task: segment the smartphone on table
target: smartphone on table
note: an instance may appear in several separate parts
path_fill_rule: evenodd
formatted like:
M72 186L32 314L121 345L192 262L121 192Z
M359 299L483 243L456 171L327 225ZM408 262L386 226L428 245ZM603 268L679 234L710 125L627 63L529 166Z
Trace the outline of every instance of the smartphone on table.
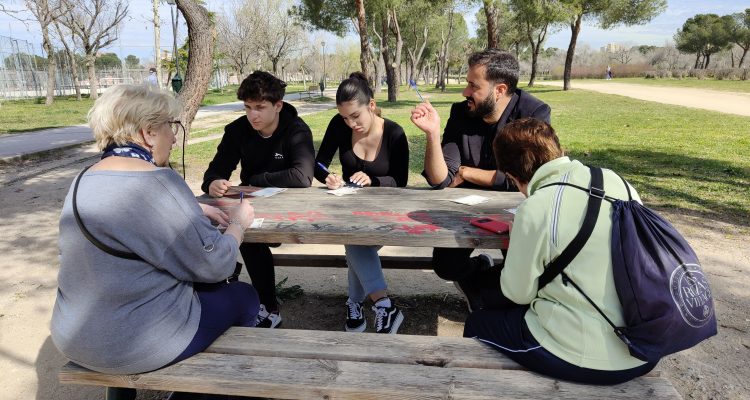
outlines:
M498 234L507 233L509 230L509 225L508 223L491 218L487 217L480 218L475 218L470 221L471 224L478 227Z

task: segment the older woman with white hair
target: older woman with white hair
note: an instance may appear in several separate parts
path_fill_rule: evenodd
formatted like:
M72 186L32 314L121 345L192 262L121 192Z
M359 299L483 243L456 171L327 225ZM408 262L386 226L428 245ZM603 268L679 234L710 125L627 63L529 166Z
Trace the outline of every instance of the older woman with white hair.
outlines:
M136 374L160 368L200 352L231 326L255 326L259 305L257 294L251 285L240 282L218 282L233 274L243 233L253 220L254 212L248 201L241 201L226 214L217 208L199 205L191 190L176 172L167 167L170 151L176 140L180 106L170 94L145 85L120 85L108 89L96 102L88 114L89 124L99 147L103 152L101 160L80 174L72 185L64 203L59 226L60 265L57 297L51 322L52 339L59 350L74 362L98 372L121 374ZM227 227L224 234L212 225L210 220ZM193 283L213 283L197 288Z

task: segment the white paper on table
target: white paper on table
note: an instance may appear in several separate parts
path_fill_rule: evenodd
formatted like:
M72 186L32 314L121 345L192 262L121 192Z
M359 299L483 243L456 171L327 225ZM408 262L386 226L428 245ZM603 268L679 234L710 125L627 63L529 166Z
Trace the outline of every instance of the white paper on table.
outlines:
M504 210L510 213L515 215L517 211L517 208L512 208L508 209L506 209Z
M359 190L358 188L350 187L343 187L336 189L332 190L328 190L327 193L332 194L338 196L350 195L355 193Z
M483 203L488 201L491 200L487 197L482 196L478 195L470 195L462 197L456 199L452 199L451 201L462 204L471 205L475 205Z
M252 223L249 227L251 229L256 229L261 228L264 220L264 218L254 218L253 222Z
M269 197L286 190L286 188L271 187L267 187L253 192L249 194L250 196L255 197Z

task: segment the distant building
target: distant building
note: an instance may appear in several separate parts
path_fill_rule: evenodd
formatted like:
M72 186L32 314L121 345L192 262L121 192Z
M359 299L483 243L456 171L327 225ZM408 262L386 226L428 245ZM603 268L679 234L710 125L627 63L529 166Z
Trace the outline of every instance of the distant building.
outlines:
M172 54L170 51L162 49L161 52L160 57L162 61L172 61Z
M616 53L620 51L624 50L624 46L621 45L616 43L609 43L604 46L600 48L600 51L606 53Z

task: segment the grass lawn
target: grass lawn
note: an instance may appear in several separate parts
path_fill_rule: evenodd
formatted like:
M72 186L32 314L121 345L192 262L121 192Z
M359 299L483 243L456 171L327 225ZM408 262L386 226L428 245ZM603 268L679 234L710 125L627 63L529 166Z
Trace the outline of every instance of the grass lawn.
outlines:
M750 80L745 81L706 79L702 80L695 78L671 79L656 79L634 78L615 78L610 82L617 83L628 83L654 86L677 87L704 89L735 92L750 93Z
M42 129L84 124L86 120L86 115L94 102L86 97L80 102L75 100L75 96L68 97L56 97L54 102L50 107L44 104L45 98L3 101L0 107L0 134L16 133Z
M750 118L667 105L579 90L565 92L555 88L543 87L530 90L552 107L552 123L570 156L589 164L610 168L621 174L635 186L646 203L652 206L675 209L688 213L698 213L711 218L750 226L750 156L750 138L747 134ZM421 174L425 141L424 136L409 120L410 110L418 101L413 92L402 91L400 100L394 104L379 101L384 117L394 120L404 128L410 143L410 186L425 186ZM188 146L187 161L189 173L200 176L213 156L219 139ZM441 116L444 125L452 103L461 100L460 88L452 86L446 94L424 89ZM303 117L312 129L317 150L330 118L336 113L335 109ZM333 170L341 170L338 161L334 158ZM175 150L172 161L178 161L180 152Z

